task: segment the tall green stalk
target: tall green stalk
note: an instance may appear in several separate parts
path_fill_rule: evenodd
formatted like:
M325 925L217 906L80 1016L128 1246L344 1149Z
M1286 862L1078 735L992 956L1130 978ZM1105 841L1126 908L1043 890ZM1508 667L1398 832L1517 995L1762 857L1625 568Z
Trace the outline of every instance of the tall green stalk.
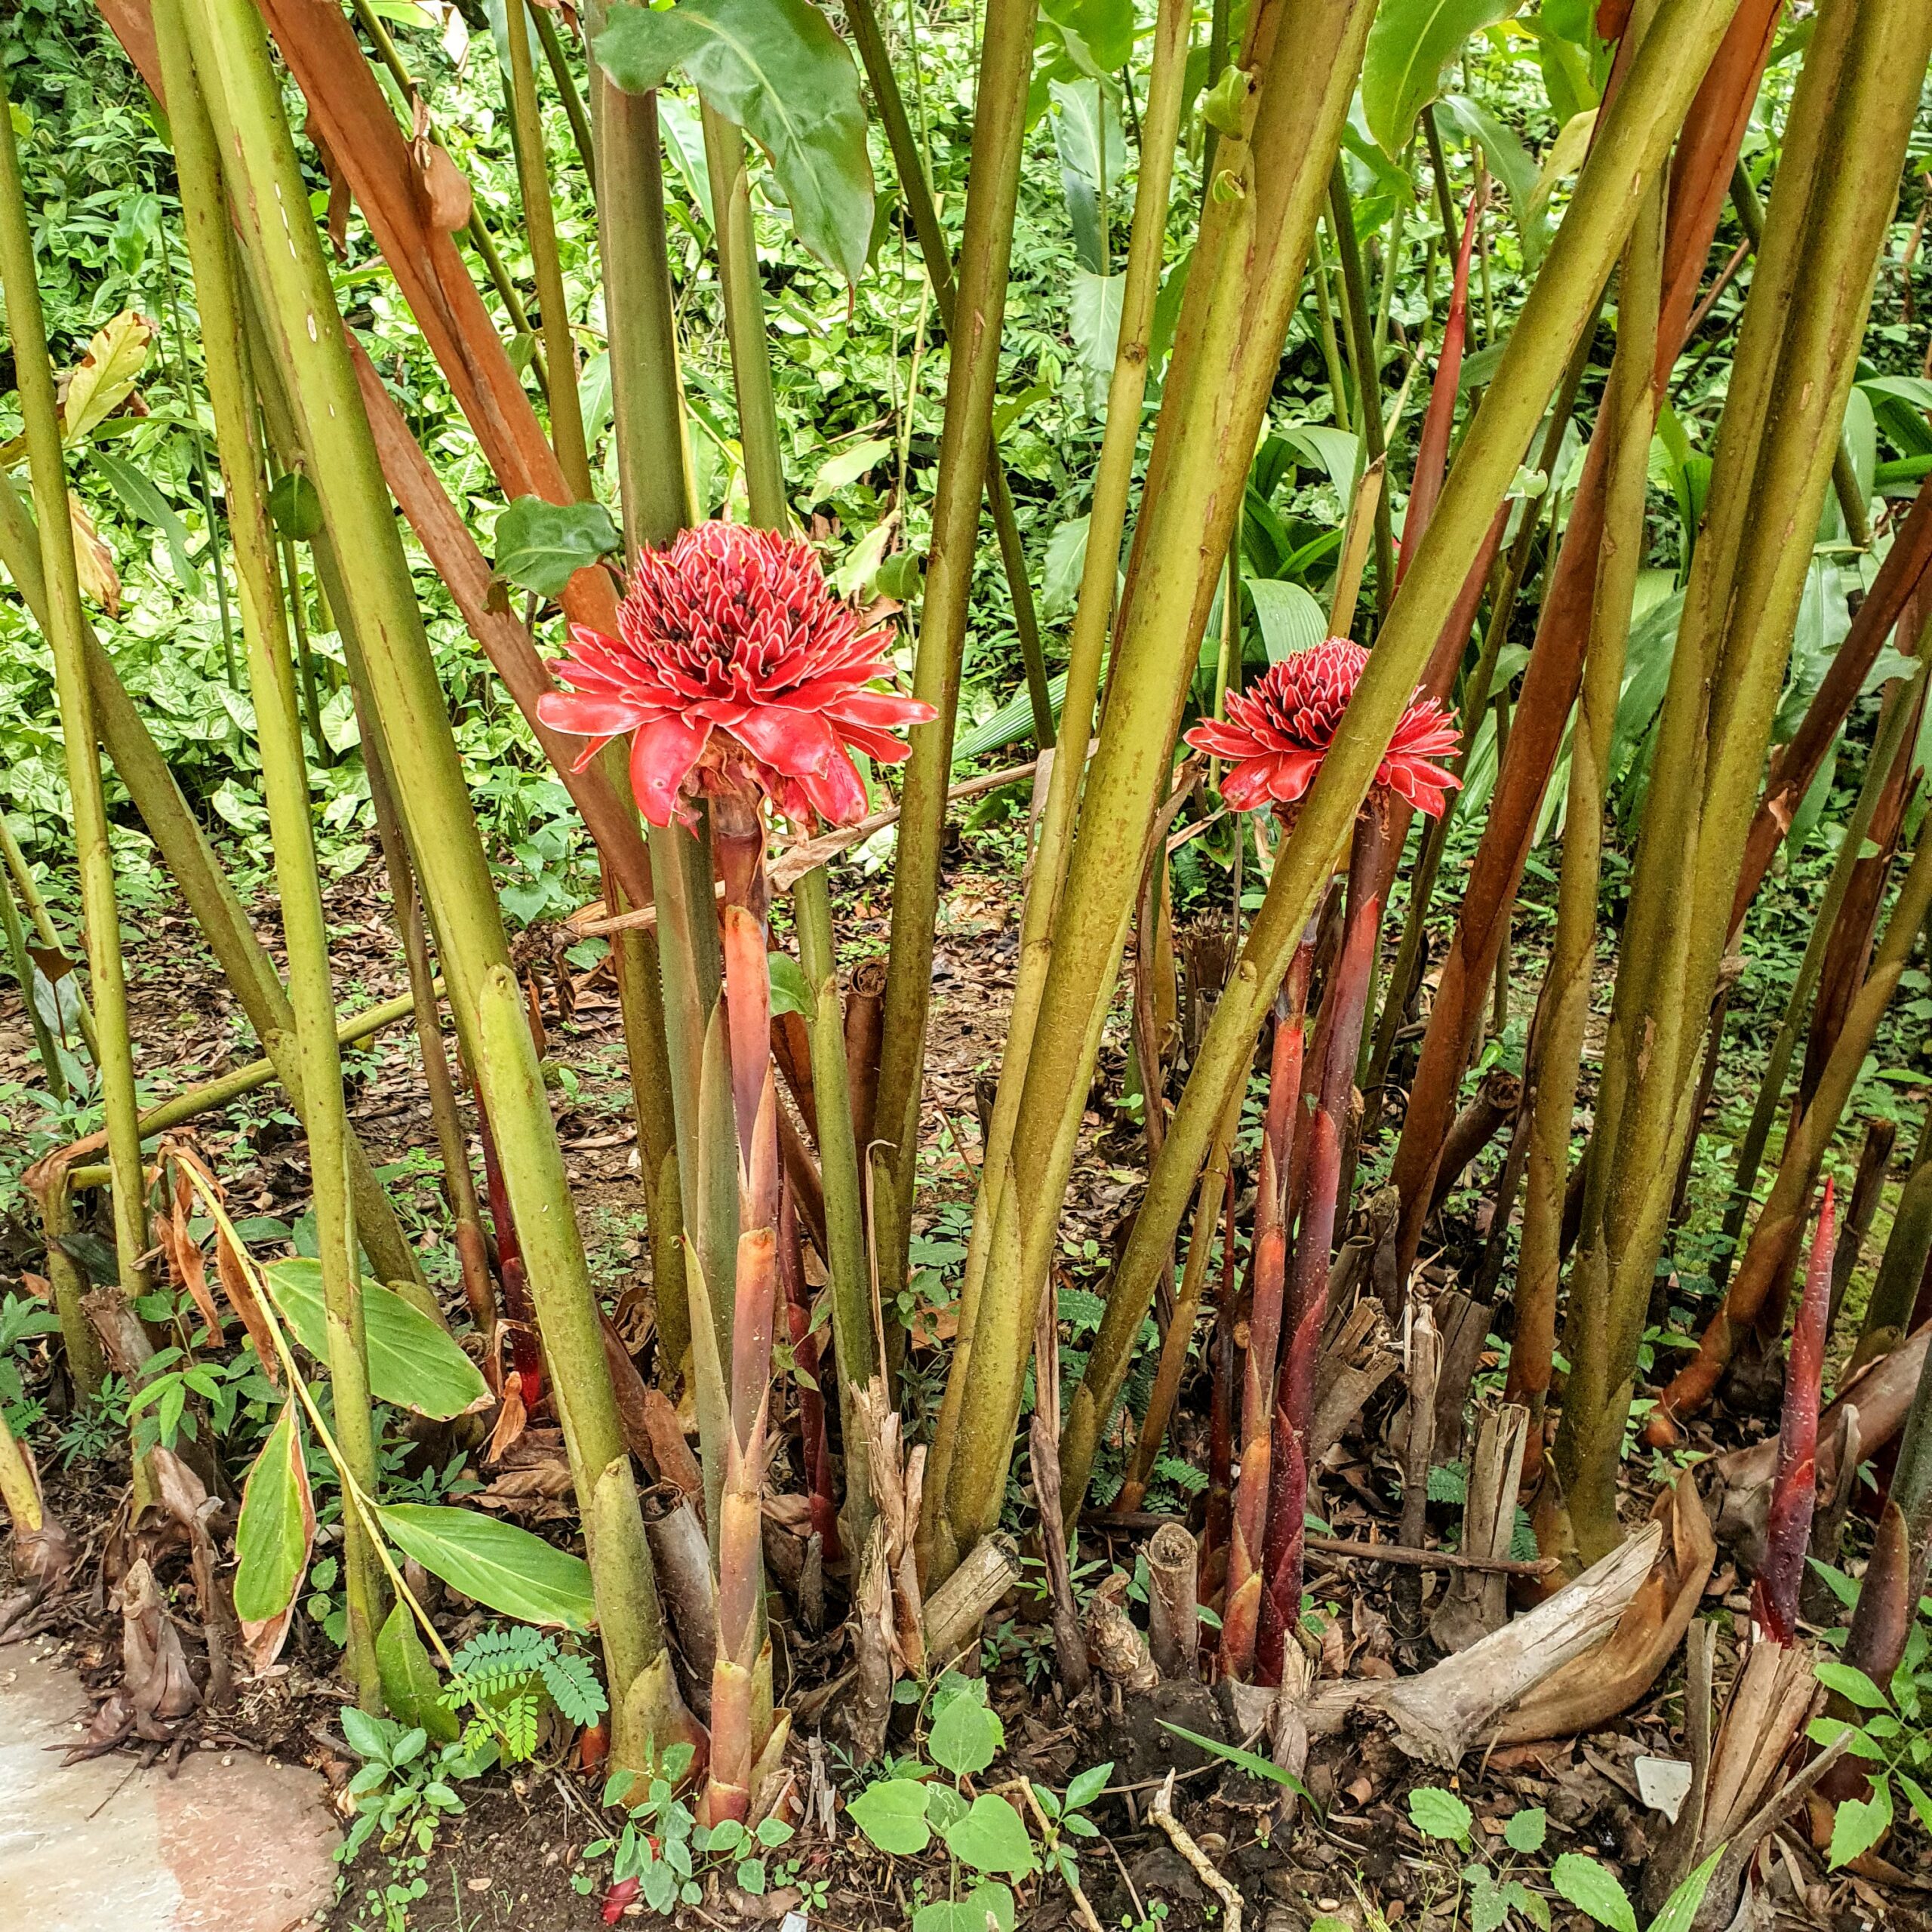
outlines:
M970 1354L956 1355L958 1432L942 1489L927 1472L931 1568L941 1574L992 1524L1012 1447L1025 1363L1103 1015L1143 875L1144 845L1168 779L1170 749L1294 306L1369 23L1367 7L1315 7L1292 1L1257 8L1249 21L1242 134L1222 134L1168 376L1124 601L1115 622L1108 704L1069 855L1008 1167L996 1185L1016 1192L1011 1239L999 1235L1008 1204L989 1218L993 1232ZM1209 1137L1195 1148L1183 1200L1161 1244L1162 1267ZM1084 1468L1063 1492L1074 1507L1084 1488Z
M440 949L458 1030L475 1067L503 1161L586 1531L614 1712L614 1755L630 1764L688 1727L670 1675L642 1523L602 1345L599 1316L544 1088L448 718L317 235L307 220L275 220L274 208L306 208L306 195L259 17L247 0L186 0L189 35L273 343L337 553L357 559L343 586L360 638L371 698L386 739L411 744L410 783L398 801Z
M306 1106L294 1044L293 1012L279 977L197 819L99 641L84 624L88 667L100 740L223 975L299 1115ZM409 1292L423 1290L420 1263L360 1141L352 1137L349 1152L351 1186L358 1234L379 1277ZM0 471L0 561L44 630L49 609L35 522ZM143 1135L157 1130L143 1122Z
M1328 212L1342 275L1343 331L1355 376L1364 468L1386 460L1386 446L1381 392L1378 331L1371 315L1364 272L1343 165L1337 157L1329 184ZM1377 577L1377 610L1386 611L1394 590L1395 554L1391 518L1391 490L1384 487L1376 498L1374 534Z
M845 12L872 89L945 333L952 337L955 295L953 265L935 207L921 150L915 137L872 0L852 0ZM1035 738L1043 751L1057 740L1037 611L1012 494L995 435L989 443L986 497L1009 589L1032 715Z
M1087 549L1069 644L1061 739L1054 752L1022 912L1018 960L1000 1075L975 1201L974 1226L959 1304L954 1358L969 1353L992 1229L1022 1097L1034 1028L1052 954L1052 936L1114 610L1121 546L1140 429L1155 304L1159 285L1181 109L1190 12L1184 0L1164 0L1157 23L1115 358L1089 513ZM964 1376L949 1376L928 1472L943 1484L965 1387Z
M515 152L525 222L535 272L547 371L552 442L566 481L578 499L588 501L593 495L577 381L577 364L559 253L525 0L509 0L504 13Z
M38 523L47 621L66 756L85 937L98 1039L97 1057L108 1134L116 1257L122 1288L131 1297L146 1291L147 1223L134 1066L114 876L72 529L59 414L9 100L0 80L0 269Z
M918 1124L944 820L1004 309L1032 63L1036 0L987 0L975 109L971 165L955 312L973 318L971 328L949 333L949 371L912 695L934 707L934 720L912 728L898 833L875 1132L880 1143L874 1194L876 1264L888 1300L905 1278L919 1137Z
M1218 1005L1144 1195L1081 1386L1068 1409L1061 1449L1066 1495L1082 1494L1097 1444L1131 1362L1134 1342L1218 1120L1249 1063L1254 1042L1319 889L1329 875L1388 740L1451 612L1503 496L1634 223L1644 184L1659 167L1727 23L1724 11L1694 0L1664 0L1654 26L1602 118L1576 195L1447 481L1431 523L1391 608L1331 752L1305 798L1229 986ZM1103 916L1101 881L1069 878L1066 930L1076 903L1088 919ZM1110 705L1106 731L1123 730L1140 680L1123 681L1116 657L1118 706ZM1319 155L1308 217L1324 189L1338 127ZM1290 37L1305 75L1308 36ZM1098 796L1097 765L1082 826ZM1305 134L1291 154L1311 147Z
M180 0L154 0L154 10L231 532L284 934L303 1088L337 1435L349 1473L366 1494L376 1494L377 1469L359 1263L346 1175L347 1130L325 914L315 859L306 756L263 484L263 463L218 155L181 26ZM348 1660L359 1703L374 1709L382 1697L374 1641L383 1616L381 1578L360 1513L349 1512L343 1523Z
M1563 1208L1570 1166L1570 1141L1595 967L1602 839L1612 740L1622 685L1634 589L1645 549L1647 463L1655 415L1652 386L1661 299L1666 196L1661 177L1650 185L1625 258L1619 292L1617 347L1595 434L1611 438L1603 525L1590 613L1591 630L1572 744L1555 931L1532 1033L1522 1106L1528 1109L1524 1219L1516 1285L1517 1331L1510 1364L1510 1400L1525 1402L1531 1411L1527 1466L1533 1473L1542 1465L1543 1407L1549 1384L1555 1337Z
M1860 6L1841 0L1822 8L1795 94L1718 439L1709 504L1694 560L1657 740L1586 1171L1583 1229L1571 1293L1570 1373L1558 1446L1558 1471L1579 1552L1592 1558L1618 1534L1614 1483L1642 1329L1691 1110L1703 1032L1811 550L1792 534L1816 528L1866 317L1875 260L1891 208L1932 21L1903 0Z

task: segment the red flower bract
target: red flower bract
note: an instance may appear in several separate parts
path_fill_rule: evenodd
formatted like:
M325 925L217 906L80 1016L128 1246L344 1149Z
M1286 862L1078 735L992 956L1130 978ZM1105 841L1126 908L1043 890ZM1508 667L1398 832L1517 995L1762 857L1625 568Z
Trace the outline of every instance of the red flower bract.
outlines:
M1232 764L1220 787L1228 804L1238 810L1291 804L1303 796L1331 747L1369 656L1365 649L1345 638L1332 639L1285 657L1245 691L1229 694L1226 721L1204 721L1186 734L1188 745ZM1460 740L1445 708L1433 700L1415 699L1404 711L1375 774L1374 784L1392 789L1426 815L1438 817L1459 780L1436 761L1454 754Z
M794 823L845 824L863 815L867 797L850 754L856 750L888 764L908 755L895 731L936 715L930 705L867 687L891 673L878 631L863 629L857 614L833 595L809 544L749 527L715 521L681 533L666 550L641 552L620 608L618 637L574 626L571 654L552 667L573 689L540 697L537 713L546 725L590 740L578 768L614 737L632 734L632 786L648 820L669 824L685 792L758 788Z

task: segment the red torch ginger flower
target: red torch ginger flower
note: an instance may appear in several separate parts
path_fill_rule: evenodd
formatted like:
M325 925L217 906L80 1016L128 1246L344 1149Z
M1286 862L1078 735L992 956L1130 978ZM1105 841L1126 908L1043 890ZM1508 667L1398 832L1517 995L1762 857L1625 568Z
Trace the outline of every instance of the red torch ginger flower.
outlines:
M1291 804L1303 796L1329 749L1369 657L1365 649L1345 638L1331 638L1278 661L1254 686L1228 696L1226 721L1204 721L1186 734L1189 746L1232 764L1220 784L1223 797L1237 811ZM1446 709L1436 700L1416 698L1404 711L1375 774L1374 784L1392 789L1426 815L1439 816L1458 780L1437 761L1454 754L1460 740Z
M793 823L848 823L863 815L867 801L851 752L891 764L908 755L894 731L936 715L930 705L867 687L891 673L878 631L863 629L857 614L832 595L811 546L771 531L715 521L681 532L667 549L641 553L620 608L617 637L574 626L571 654L552 667L573 689L540 697L537 715L547 726L589 739L578 769L613 737L630 734L632 786L649 822L668 825L687 792L759 790Z

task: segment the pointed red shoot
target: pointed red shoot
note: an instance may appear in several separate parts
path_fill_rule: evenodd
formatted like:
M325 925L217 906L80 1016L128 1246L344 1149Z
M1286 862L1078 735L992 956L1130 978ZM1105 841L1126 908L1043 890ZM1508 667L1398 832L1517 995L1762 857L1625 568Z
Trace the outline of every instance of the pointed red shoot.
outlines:
M1780 1436L1780 1458L1769 1509L1765 1562L1753 1586L1753 1617L1776 1642L1787 1646L1795 1640L1800 1592L1816 1498L1816 1455L1822 1375L1827 1334L1835 1223L1833 1180L1828 1177L1788 1358Z

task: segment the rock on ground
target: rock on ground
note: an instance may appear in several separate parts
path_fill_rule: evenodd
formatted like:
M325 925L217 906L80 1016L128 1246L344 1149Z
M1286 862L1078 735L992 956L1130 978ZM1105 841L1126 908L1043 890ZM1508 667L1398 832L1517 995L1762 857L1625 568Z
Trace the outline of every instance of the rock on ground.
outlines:
M64 1767L60 1752L74 1741L88 1700L73 1673L17 1651L0 1653L0 1922L34 1927L36 1932L291 1932L309 1921L333 1897L337 1831L314 1774L241 1752L190 1752L172 1780L161 1765L143 1772L131 1756L117 1753Z

